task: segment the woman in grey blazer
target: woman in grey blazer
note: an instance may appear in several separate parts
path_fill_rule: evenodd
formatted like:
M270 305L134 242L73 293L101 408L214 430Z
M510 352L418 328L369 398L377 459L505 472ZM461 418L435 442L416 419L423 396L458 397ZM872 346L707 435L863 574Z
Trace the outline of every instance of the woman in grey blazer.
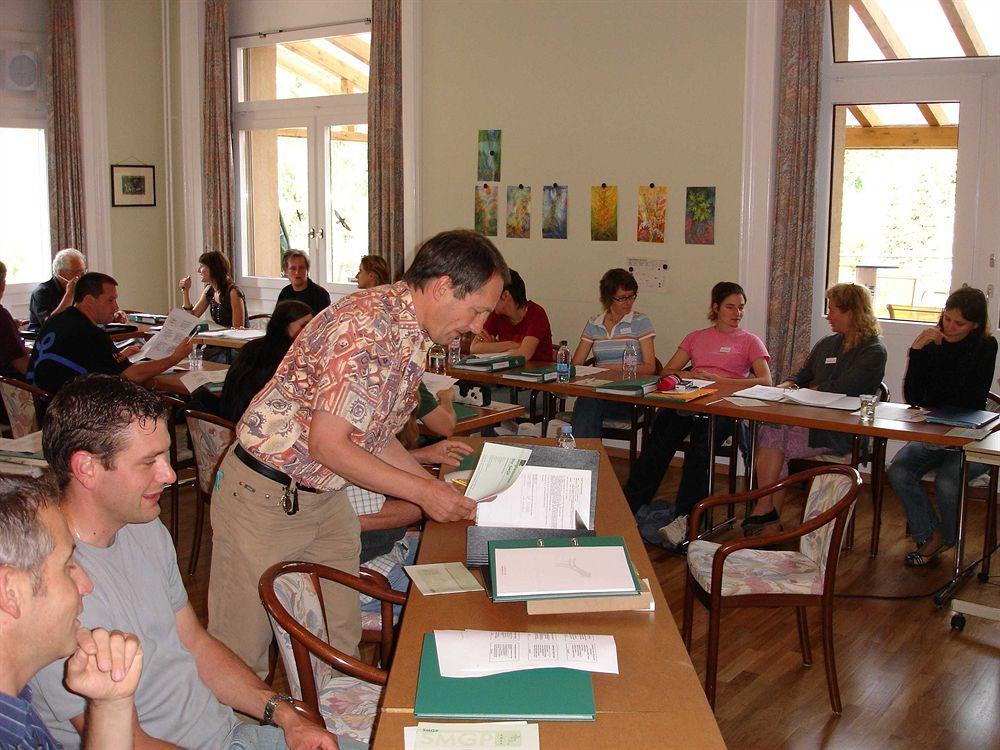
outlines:
M887 352L879 337L880 329L872 308L871 295L864 286L843 282L828 289L825 296L828 303L827 318L833 333L816 344L804 364L795 375L777 386L783 388L806 388L854 396L876 393L884 376ZM793 426L764 425L760 428L755 449L757 486L764 487L787 476L789 459L812 457L823 454L845 454L850 452L853 436L847 433L825 431ZM751 535L780 530L780 509L784 493L779 492L761 499L743 524L744 534Z

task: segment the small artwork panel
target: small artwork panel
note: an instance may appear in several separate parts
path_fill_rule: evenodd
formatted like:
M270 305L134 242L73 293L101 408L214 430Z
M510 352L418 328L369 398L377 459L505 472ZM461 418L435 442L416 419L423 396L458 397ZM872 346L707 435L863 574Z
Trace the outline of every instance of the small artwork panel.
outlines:
M475 230L486 236L496 237L498 232L498 186L485 183L475 187L475 213L474 222Z
M634 276L641 292L645 293L649 292L660 293L667 291L667 276L669 268L668 264L661 260L652 258L628 257L628 269Z
M667 197L667 188L663 186L640 186L638 193L637 228L637 241L642 242L663 243L665 239L665 228Z
M688 187L686 198L685 223L685 243L699 245L714 245L714 235L716 192L716 187Z
M501 130L479 130L478 135L477 180L483 182L493 182L501 180Z
M568 191L568 186L555 184L543 186L543 217L542 234L544 239L567 239Z
M507 189L507 209L506 238L518 238L529 239L531 230L530 212L531 194L530 186L517 185L519 186L509 185Z
M618 187L611 185L591 186L591 241L618 241Z
M155 185L155 170L153 165L111 165L112 199L112 207L135 206L156 206Z

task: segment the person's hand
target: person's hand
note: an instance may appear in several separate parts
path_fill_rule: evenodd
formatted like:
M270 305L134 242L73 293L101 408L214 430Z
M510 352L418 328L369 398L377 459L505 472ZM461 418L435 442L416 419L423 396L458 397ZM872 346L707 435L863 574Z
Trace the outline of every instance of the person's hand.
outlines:
M183 291L188 291L191 287L191 276L186 276L180 280L178 286Z
M79 277L75 277L70 279L64 279L66 286L65 293L63 294L73 295L75 290L77 283Z
M172 358L176 358L177 361L187 357L191 352L194 347L194 337L192 336L187 338L178 345L171 356Z
M465 443L455 440L442 440L414 451L413 455L422 463L435 464L444 464L457 466L463 458L473 452L473 448Z
M81 628L76 632L78 648L66 661L65 685L73 692L98 703L116 701L131 697L135 692L142 669L143 655L140 641L135 635L115 630L110 632L100 628L92 630Z
M685 379L693 378L703 380L716 381L720 376L711 372L700 370L691 370L679 374Z
M435 521L445 522L471 519L475 516L476 503L460 493L459 488L452 484L432 479L428 479L426 485L426 489L418 503L428 516Z
M456 392L454 386L452 386L435 393L438 403L453 402L456 396Z
M778 385L777 387L783 389L794 389L798 387L794 382L790 380L786 380Z
M282 728L286 745L291 750L339 750L339 745L335 736L294 711L288 704L280 704L278 710L280 716L276 716L276 721Z
M924 329L915 339L911 347L918 350L930 343L940 344L944 338L943 333L938 327L933 326Z
M133 355L139 352L143 347L137 344L133 344L120 351L117 356L118 361L124 361L128 359Z
M484 330L475 335L474 342L479 343L490 343L494 342L493 336L488 333Z

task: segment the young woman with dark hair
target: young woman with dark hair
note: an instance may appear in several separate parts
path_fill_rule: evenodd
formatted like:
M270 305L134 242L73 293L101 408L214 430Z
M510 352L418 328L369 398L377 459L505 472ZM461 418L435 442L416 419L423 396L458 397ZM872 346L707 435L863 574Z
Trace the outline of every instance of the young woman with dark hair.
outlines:
M219 251L211 251L202 254L199 258L198 272L201 281L205 286L201 296L196 304L192 305L190 298L190 292L192 281L190 275L178 282L183 296L183 308L200 317L208 307L212 319L217 325L240 328L248 326L248 319L244 292L233 282L231 275L231 266L227 257Z
M981 290L963 286L948 297L937 325L922 330L911 345L903 387L906 401L913 406L932 407L949 407L978 410L984 409L993 375L998 345L991 333L986 296ZM887 472L890 481L906 512L910 535L917 547L905 557L905 564L912 567L924 565L955 544L956 539L961 457L960 450L910 441L897 453ZM938 509L936 513L921 480L931 470L935 470L935 491ZM969 477L983 474L989 467L977 463L969 463Z

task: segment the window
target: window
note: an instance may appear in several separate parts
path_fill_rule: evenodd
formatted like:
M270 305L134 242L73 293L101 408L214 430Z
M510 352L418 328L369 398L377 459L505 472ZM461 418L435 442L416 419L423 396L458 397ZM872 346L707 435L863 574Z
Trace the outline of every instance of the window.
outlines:
M12 128L0 127L0 164L4 165L0 173L0 246L3 260L8 270L7 280L8 284L36 282L50 276L51 262L45 132L43 128Z
M244 276L271 278L279 276L281 252L291 248L308 251L312 260L312 278L332 284L352 283L360 258L368 249L367 102L371 35L364 24L347 25L233 40L235 140L239 187L239 238L241 269Z

